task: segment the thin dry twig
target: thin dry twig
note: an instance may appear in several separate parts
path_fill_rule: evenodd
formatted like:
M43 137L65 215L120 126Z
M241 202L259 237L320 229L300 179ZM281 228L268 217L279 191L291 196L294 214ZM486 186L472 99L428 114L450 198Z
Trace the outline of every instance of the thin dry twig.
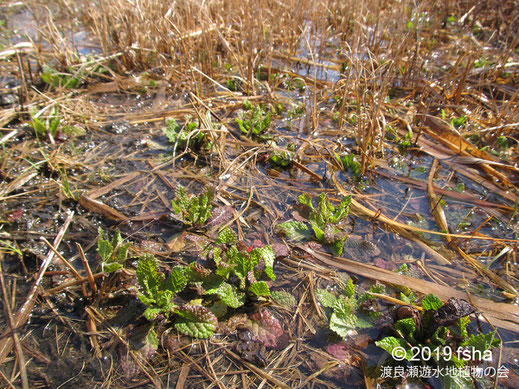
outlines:
M28 294L24 303L18 311L15 317L14 328L17 329L24 325L29 318L32 309L36 302L36 298L39 294L38 290L46 270L54 257L54 253L51 249L47 255L41 266L35 281ZM13 347L13 339L4 333L0 342L0 364L2 364ZM75 212L70 212L62 227L60 229L53 243L54 248L59 246L73 218Z
M17 328L15 326L15 322L12 315L11 306L5 285L4 274L2 267L3 257L4 259L3 253L0 252L0 286L2 290L2 294L7 317L12 339L15 347L18 363L22 384L22 388L26 389L30 388L25 364L26 364L25 360L26 361L20 341Z

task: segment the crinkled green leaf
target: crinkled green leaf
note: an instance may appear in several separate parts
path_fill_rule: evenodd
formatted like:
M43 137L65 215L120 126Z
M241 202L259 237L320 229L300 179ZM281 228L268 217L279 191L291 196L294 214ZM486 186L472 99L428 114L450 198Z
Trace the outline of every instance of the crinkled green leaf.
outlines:
M380 313L381 312L373 312L373 317L372 315L362 314L357 314L357 320L355 326L359 329L373 328L375 324L376 320L376 317L380 315ZM379 315L375 315L378 313Z
M337 299L333 308L333 312L330 318L330 322L329 326L331 330L338 334L339 336L344 337L348 335L351 330L355 329L357 320L357 316L355 315L352 303L344 299L341 298Z
M416 325L413 317L410 318L405 318L397 321L394 326L395 326L396 331L397 331L401 334L403 338L414 341L414 334L416 330Z
M47 134L47 129L43 122L38 119L39 118L33 117L31 122L30 124L33 128L37 136L46 136Z
M265 265L265 269L264 271L267 276L273 281L275 281L276 277L274 273L273 268L275 260L275 254L271 246L267 245L260 248Z
M340 240L330 245L331 251L332 249L333 254L338 256L342 255L343 249L343 240Z
M220 297L221 301L227 305L232 308L237 308L245 304L245 294L237 291L236 287L225 282L222 282L218 287L211 289L206 289L206 294L216 294Z
M226 259L229 264L235 264L235 258L239 252L239 251L236 245L233 245L229 247L225 254Z
M327 308L333 308L337 300L337 298L332 294L326 290L320 288L316 288L315 290L315 294L317 299L321 305Z
M378 283L376 284L371 286L370 291L370 292L374 293L383 294L386 292L386 287L384 284Z
M343 220L348 216L349 210L349 206L351 202L351 195L350 195L343 198L333 214L330 218L330 222L335 224L338 223Z
M285 152L281 153L275 151L269 158L275 165L282 167L287 167L291 165L292 163L292 159L290 154Z
M411 350L408 346L404 339L392 337L393 336L388 336L379 341L376 341L375 344L376 345L384 350L391 355L393 355L393 350L396 348L403 348L406 352L405 358L408 362L413 358L413 354Z
M124 244L120 244L116 246L115 250L116 250L114 258L115 261L120 263L123 264L126 260L128 256L129 248L131 247L132 243L128 243Z
M277 229L284 233L289 240L298 241L308 240L312 238L312 234L305 223L298 221L293 220L286 222L277 225Z
M353 299L355 296L356 287L353 282L351 278L349 278L346 284L344 289L344 293L348 298Z
M40 76L43 81L48 84L54 88L62 87L71 88L73 89L79 87L82 81L82 71L74 77L72 74L60 72L48 66L44 66L44 72L41 73ZM69 69L69 72L76 74L77 72L73 70Z
M244 120L243 120L239 117L235 119L235 120L239 127L241 132L245 134L249 133L248 132L248 129L246 128Z
M172 208L174 213L180 221L183 221L185 217L183 210L184 209L180 207L175 200L172 200L171 203Z
M143 314L147 320L152 321L162 312L161 308L154 307L150 307L146 309Z
M198 222L200 214L200 210L199 199L196 197L192 197L190 200L190 204L188 210L188 216L187 218L190 223L190 224L194 224Z
M212 250L213 259L216 265L218 266L222 260L222 249L219 247L214 247L213 252Z
M106 239L104 239L104 232L101 227L100 227L98 231L98 246L97 250L102 260L105 262L109 261L111 259L113 251L113 248L110 242Z
M124 267L123 266L121 263L114 262L108 263L104 263L104 261L101 265L102 269L102 272L107 273L112 273Z
M436 310L442 306L443 302L436 296L432 294L429 294L423 298L421 302L422 304L422 308L426 311L432 310Z
M191 203L186 190L182 185L178 185L175 191L175 200L172 201L172 205L175 204L180 210L181 211L177 214L181 217L185 216L184 215L183 212L187 212L190 207L190 203Z
M162 286L162 289L167 289L174 293L178 293L184 289L187 283L187 278L184 273L186 272L182 266L175 266L171 271L169 276Z
M139 260L136 271L137 276L139 285L144 291L144 293L151 297L156 296L163 279L163 275L158 273L158 268L157 259L153 255L145 254Z
M253 110L241 111L238 114L238 118L235 119L242 133L246 135L252 135L257 137L267 130L270 125L271 118L270 113L266 113L260 106L256 106Z
M173 144L177 142L178 134L181 129L181 127L177 122L175 119L169 119L166 121L167 127L162 129L163 133L168 137L169 141Z
M218 324L218 319L208 308L198 305L183 305L176 310L179 317L176 321L175 326L178 331L186 335L198 338L208 338L212 336Z
M310 220L310 223L316 239L320 242L324 242L325 238L324 232L319 223L314 220Z
M222 277L226 279L230 276L236 266L235 264L229 264L225 262L221 261L217 267L216 272L217 275Z
M249 290L257 296L260 297L266 296L270 296L270 290L268 285L267 282L263 281L258 281L253 283L249 286Z
M145 343L144 347L148 350L153 350L153 352L157 350L159 345L157 334L155 330L152 325L145 338Z
M148 306L153 306L156 302L155 298L148 296L142 293L138 293L137 296L142 303Z
M251 258L246 254L242 252L238 252L234 255L233 262L237 265L234 269L235 274L241 279L244 280L247 276L249 271L253 271L255 264L251 260Z
M197 338L207 338L211 337L214 333L216 327L210 323L202 323L194 321L190 321L183 318L181 318L175 323L175 327L180 333Z
M458 321L458 328L459 334L458 334L462 339L466 339L468 336L468 332L467 328L469 323L470 323L470 316L463 316L465 317L461 317Z
M484 334L471 335L467 341L462 344L462 346L467 347L471 347L483 353L493 347L500 347L500 341L496 334L496 329L494 331Z
M302 193L298 198L299 203L303 205L305 205L312 209L314 209L314 206L313 206L311 197L306 193Z
M98 246L98 252L102 260L102 271L110 273L122 268L125 261L126 261L131 243L123 244L123 240L119 231L115 232L112 242L105 238L103 229L99 227Z
M243 109L245 110L249 110L253 109L253 105L252 104L249 100L245 99L243 102Z
M312 227L316 227L322 230L324 229L327 223L327 221L324 216L319 209L311 210L308 216L308 219Z
M236 235L232 229L228 227L225 228L219 232L215 243L218 244L235 244L237 240L237 236Z
M429 342L432 344L441 345L445 345L447 342L446 338L448 337L448 331L446 327L441 326L436 329L436 330L431 337L430 335ZM425 317L422 321L422 326L424 325Z
M275 259L275 255L274 252L270 246L262 246L264 247L252 249L249 255L250 260L251 264L251 268L249 268L249 271L253 269L259 263L260 259L263 259L265 266L264 272L273 282L276 278L273 271L273 267Z
M123 239L119 230L117 230L114 235L114 236L112 240L112 245L114 248L118 246L122 245L123 241Z
M262 257L262 252L260 248L254 248L249 252L249 256L250 266L249 271L253 270L255 266L257 266L259 264L260 260ZM246 255L248 255L243 252L243 251L241 252L245 254Z
M401 291L400 293L400 300L406 303L413 303L414 301L414 299L410 300L412 299L403 293Z
M318 198L318 202L317 209L320 214L323 218L325 222L329 221L335 209L330 202L326 194L325 193L321 193Z
M217 292L220 287L225 281L225 279L219 275L214 273L210 273L204 278L203 283L203 287L205 290L205 294L217 294Z
M168 316L170 311L175 305L172 301L174 294L172 291L168 290L162 290L157 294L156 303L163 311Z
M197 220L200 225L204 224L211 216L212 203L211 203L214 197L214 188L210 187L205 187L202 193L198 198L199 204L199 215Z
M295 297L291 294L289 292L283 291L272 291L271 294L272 299L278 304L286 308L290 308L294 307L297 303Z

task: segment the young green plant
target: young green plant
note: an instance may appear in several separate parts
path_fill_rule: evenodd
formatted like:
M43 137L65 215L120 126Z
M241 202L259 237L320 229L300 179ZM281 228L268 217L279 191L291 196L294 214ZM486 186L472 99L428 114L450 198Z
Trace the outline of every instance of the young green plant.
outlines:
M98 246L97 250L102 262L101 263L101 271L108 273L112 273L122 268L123 268L128 256L129 249L132 244L131 242L123 243L124 242L119 231L116 231L111 241L110 241L108 237L105 238L105 233L101 227L98 229Z
M191 148L199 148L203 143L205 139L205 134L199 128L199 124L194 121L188 121L183 127L174 119L169 119L166 121L167 127L162 129L163 133L167 136L170 143L174 145L174 150L184 150L187 146Z
M199 195L188 195L186 190L183 186L179 185L175 192L175 199L171 202L174 213L174 217L189 227L201 228L211 216L212 204L214 197L214 189L211 187L205 187Z
M376 319L381 314L378 312L374 312L364 309L365 303L370 300L374 300L373 296L365 292L357 296L356 286L350 278L344 285L338 297L336 297L331 293L325 289L316 288L315 293L318 301L324 307L329 318L329 328L340 337L345 337L357 328L368 328L372 327ZM378 284L371 287L370 292L375 293L382 293L386 290L383 285Z
M206 267L194 262L187 266L175 266L167 278L159 272L158 263L155 257L147 255L142 257L138 263L137 274L140 289L138 297L147 307L144 316L151 321L162 315L167 318L175 314L175 327L181 333L195 337L207 338L212 335L218 323L217 316L223 316L229 308L235 309L270 296L269 281L275 280L273 269L275 256L270 246L244 250L238 247L235 234L230 228L225 228L218 234L215 244L210 253L214 266ZM195 291L198 297L187 304L175 304L176 295L187 291Z
M292 220L278 225L277 230L285 234L288 239L296 241L314 240L330 248L335 255L342 255L344 242L347 236L346 232L344 231L351 201L351 196L344 197L336 207L332 205L326 194L321 193L318 198L317 205L314 205L311 198L308 194L304 193L298 197L299 207L298 211L301 218L307 221Z
M264 139L268 138L263 134L270 128L271 118L270 112L266 113L264 109L260 106L254 106L246 99L243 104L243 110L239 112L236 121L242 133L246 136L256 139Z

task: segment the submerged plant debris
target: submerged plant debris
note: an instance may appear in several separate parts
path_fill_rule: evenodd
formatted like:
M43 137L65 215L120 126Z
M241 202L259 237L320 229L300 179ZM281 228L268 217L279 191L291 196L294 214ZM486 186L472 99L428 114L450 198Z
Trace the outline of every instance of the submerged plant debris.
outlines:
M89 387L348 388L432 388L519 387L518 207L519 203L519 9L515 1L295 1L209 0L136 2L121 0L4 2L0 7L0 284L1 297L0 386L27 388Z

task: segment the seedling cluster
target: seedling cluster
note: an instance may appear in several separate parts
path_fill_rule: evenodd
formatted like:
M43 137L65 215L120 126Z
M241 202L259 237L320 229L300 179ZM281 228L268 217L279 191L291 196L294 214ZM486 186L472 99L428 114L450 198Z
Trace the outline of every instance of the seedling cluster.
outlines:
M239 112L238 117L236 121L240 129L241 133L248 137L255 139L266 139L265 132L269 129L271 121L271 116L270 112L266 113L264 108L258 105L255 106L246 99L243 104L243 110Z
M167 136L170 143L174 145L174 150L183 150L187 147L194 148L200 148L205 140L205 134L199 128L199 124L195 121L188 121L183 127L174 119L169 119L166 121L167 127L162 129L163 133Z
M171 202L174 213L173 217L189 227L199 228L207 222L211 215L212 205L211 203L214 197L214 189L210 187L205 187L199 195L188 195L186 189L182 186L178 186L175 192L175 199Z
M357 296L356 286L350 278L346 283L337 297L327 290L319 288L315 290L316 298L322 306L327 309L327 313L329 318L329 328L339 336L343 338L351 334L357 328L366 328L373 327L374 323L380 312L370 311L364 308L367 301L374 300L374 298L371 294L364 292ZM378 284L371 287L370 292L375 293L383 293L385 290L384 286Z
M282 223L277 226L278 230L286 235L289 240L297 241L314 240L330 248L334 253L338 255L342 254L344 242L347 236L346 232L344 231L351 201L351 196L344 197L336 207L332 205L326 194L320 194L316 206L313 205L312 198L305 193L298 196L299 206L298 210L301 220L293 220Z
M218 317L223 317L229 308L236 309L253 302L270 296L269 282L275 280L273 269L275 256L269 245L258 248L244 249L238 247L236 235L230 228L225 228L218 235L214 245L208 254L207 260L211 264L204 266L196 261L187 266L177 266L172 268L168 277L160 273L157 260L154 256L146 255L140 258L137 268L137 275L139 286L138 298L148 307L144 313L148 320L153 321L161 315L167 318L175 316L175 328L181 333L199 338L207 338L213 334L218 323ZM176 298L180 293L189 294L189 292L197 294L189 303L180 303L181 298Z

